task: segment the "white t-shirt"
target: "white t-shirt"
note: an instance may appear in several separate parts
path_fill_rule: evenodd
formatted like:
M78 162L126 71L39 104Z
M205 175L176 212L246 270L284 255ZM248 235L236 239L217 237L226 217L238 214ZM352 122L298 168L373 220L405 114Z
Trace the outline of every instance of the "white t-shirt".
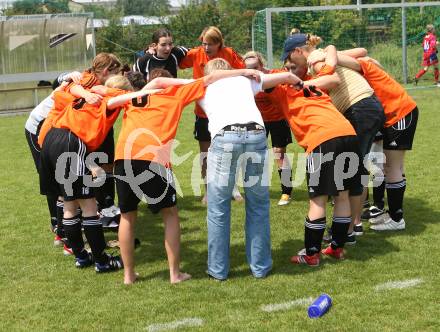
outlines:
M264 127L264 123L260 112L255 103L254 97L257 93L262 91L262 86L264 78L262 73L260 82L240 76L222 79L209 85L206 89L205 97L198 101L198 102L205 112L209 120L208 127L212 137L213 137L226 126L234 124L245 124L254 122L259 124Z
M30 115L26 122L25 127L26 130L35 135L36 135L38 127L41 122L42 121L46 119L49 112L52 108L54 104L54 100L52 98L52 93L47 97L31 111Z

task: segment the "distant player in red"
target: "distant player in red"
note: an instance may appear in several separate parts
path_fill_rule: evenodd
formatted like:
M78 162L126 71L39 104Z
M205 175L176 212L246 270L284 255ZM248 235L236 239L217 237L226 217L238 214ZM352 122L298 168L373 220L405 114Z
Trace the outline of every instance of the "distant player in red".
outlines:
M417 73L414 79L415 84L417 85L418 81L427 71L430 66L434 66L434 72L435 84L438 84L439 76L438 62L437 51L438 53L437 47L438 41L437 43L435 32L435 28L432 24L428 24L426 28L427 32L423 40L423 59L422 64L423 68Z

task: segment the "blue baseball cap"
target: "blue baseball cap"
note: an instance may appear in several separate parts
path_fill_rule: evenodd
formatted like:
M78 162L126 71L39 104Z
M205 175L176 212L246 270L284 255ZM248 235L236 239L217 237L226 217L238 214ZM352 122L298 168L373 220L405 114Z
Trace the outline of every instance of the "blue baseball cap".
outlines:
M295 34L290 36L285 40L283 53L281 59L284 62L292 51L296 48L301 47L306 45L307 40L307 36L308 35L299 33L300 34Z

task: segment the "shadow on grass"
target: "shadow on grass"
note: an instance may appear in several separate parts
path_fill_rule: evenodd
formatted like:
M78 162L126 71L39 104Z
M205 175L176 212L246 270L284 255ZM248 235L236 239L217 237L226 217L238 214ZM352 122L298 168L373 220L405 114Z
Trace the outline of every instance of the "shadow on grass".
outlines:
M440 222L440 213L427 205L425 201L415 198L410 197L405 199L405 210L406 230L400 231L377 232L368 229L368 222L364 222L364 235L357 237L357 244L354 246L346 246L346 258L350 260L359 261L364 261L393 252L401 251L401 247L390 242L389 240L398 237L411 237L416 236L422 233L426 230L427 225ZM304 247L303 241L299 240L287 240L282 243L280 248L273 251L274 269L273 273L282 273L291 274L292 270L289 267L288 261L290 256L295 255L297 251ZM300 266L296 270L302 272L311 270L306 265L304 271ZM331 260L325 260L326 263L331 263ZM323 247L327 246L323 242Z
M364 261L393 252L400 251L400 247L392 243L389 239L402 236L416 236L424 232L428 224L435 223L440 220L440 213L432 209L422 200L415 198L406 198L405 203L405 218L408 222L406 231L386 232L380 233L367 230L363 236L358 237L356 247L346 246L347 260ZM163 223L160 214L154 215L150 212L145 204L140 204L139 209L139 216L135 234L142 242L141 247L136 250L136 265L153 264L159 261L166 262L166 254L163 240L164 236ZM191 274L194 279L207 279L206 271L207 251L205 227L196 223L191 223L182 228L182 235L198 233L191 239L184 239L181 244L182 258L182 270ZM307 266L297 266L290 263L290 257L298 252L303 246L303 241L299 239L291 239L283 242L277 248L272 250L273 268L271 275L281 274L292 275L319 271L322 266L338 262L330 259L323 259L321 267L312 269ZM232 243L230 249L230 263L231 269L228 279L243 278L251 275L246 259L244 239L239 239L239 243ZM197 209L202 211L206 208L198 202L196 197L189 196L179 199L179 209L197 213ZM141 280L161 279L168 280L169 276L167 269L142 277ZM299 200L307 200L307 191L297 189L295 197ZM278 191L271 190L271 197L278 197Z

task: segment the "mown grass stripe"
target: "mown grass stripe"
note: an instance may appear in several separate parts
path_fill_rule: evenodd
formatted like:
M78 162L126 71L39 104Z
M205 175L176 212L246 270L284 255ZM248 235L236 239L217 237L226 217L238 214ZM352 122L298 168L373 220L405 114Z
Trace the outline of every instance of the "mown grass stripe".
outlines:
M395 289L401 289L413 287L423 282L423 280L419 278L415 279L412 279L400 281L392 281L377 285L375 288L376 291L386 290Z
M287 302L283 303L274 304L270 304L261 306L261 310L267 312L272 312L284 310L287 310L293 307L307 305L311 304L313 302L313 298L309 297L307 298L302 298Z
M203 320L199 318L186 318L184 319L175 321L167 323L155 324L153 324L147 327L148 332L154 332L172 330L178 329L184 327L193 327L202 326L203 324Z

